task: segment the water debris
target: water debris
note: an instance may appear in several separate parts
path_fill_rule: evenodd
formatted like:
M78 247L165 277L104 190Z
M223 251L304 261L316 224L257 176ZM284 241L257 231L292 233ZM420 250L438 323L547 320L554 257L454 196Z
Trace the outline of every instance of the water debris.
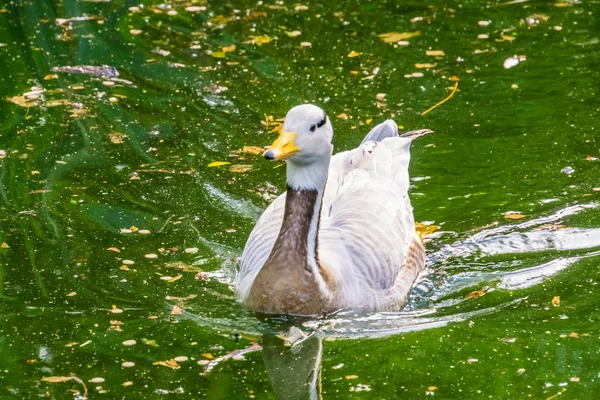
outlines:
M204 360L197 361L199 365L206 365L206 369L203 373L205 376L221 362L230 359L239 360L243 360L243 355L248 353L262 350L262 347L258 343L254 343L247 348L235 350L227 354L222 356L215 359L210 353L206 353L202 354L202 356L209 359L213 359L212 361Z
M436 64L428 63L416 63L415 66L416 68L421 69L425 69L434 68Z
M126 368L130 368L135 366L135 363L130 361L125 361L121 364L122 366L122 367Z
M172 360L160 361L154 362L153 365L158 365L163 366L176 370L180 368L179 364L174 359L170 359Z
M237 165L232 165L229 167L229 171L231 172L238 173L242 173L249 172L253 167L252 165L244 164L239 164Z
M341 113L336 116L336 117L343 120L348 120L349 118L347 114L345 113Z
M42 380L43 382L54 383L58 383L65 382L73 380L79 383L83 386L83 398L87 398L88 396L88 391L87 387L83 381L79 378L75 376L50 376L46 377L43 377Z
M259 46L263 46L261 45L269 43L274 39L267 35L260 35L256 36L250 36L247 40L242 43L247 44L253 44Z
M84 74L108 78L113 77L118 77L119 73L116 68L108 65L96 66L85 66L60 66L52 68L52 72L62 73L79 74Z
M553 307L560 307L560 296L556 296L552 299L551 303Z
M536 13L529 16L525 19L525 21L529 26L533 27L539 25L540 23L544 23L548 21L549 17L549 16L540 13Z
M226 165L231 164L231 162L217 161L213 162L212 162L207 165L209 167L217 167Z
M573 174L575 171L575 169L569 166L562 168L561 171L561 172L566 174L569 175Z
M105 382L105 379L101 377L95 377L89 380L88 381L88 382L95 383L101 383Z
M102 17L98 16L92 16L84 15L79 17L63 18L57 18L55 21L56 26L65 27L65 25L70 24L73 22L81 22L95 20L102 20Z
M388 43L393 43L409 39L413 37L420 36L422 32L418 31L414 31L416 32L406 32L402 33L396 32L392 32L380 34L377 36L380 38L385 42Z
M522 55L515 55L513 56L508 58L504 60L503 65L504 68L507 69L513 68L513 67L526 60L526 56Z
M521 219L526 217L526 215L516 212L509 212L505 214L504 213L504 218L509 219Z
M344 379L349 380L358 379L358 376L356 375L348 375L344 377L346 378Z
M421 113L421 117L422 116L428 113L453 97L456 92L458 88L458 81L456 81L454 86L451 89L451 93L445 98L444 99L428 109Z
M442 50L426 50L426 55L428 56L441 57L445 56L445 52Z
M194 254L198 252L199 250L198 248L194 247L190 248L187 248L183 251L186 253L190 254Z
M183 309L176 305L174 305L171 312L172 315L179 315L183 314Z
M352 58L355 57L359 56L363 53L355 51L351 51L348 55L348 57Z
M189 6L185 8L186 11L195 13L208 10L206 6Z
M289 37L296 37L301 35L302 33L301 31L297 30L293 31L287 31L286 34Z
M121 343L125 346L133 346L137 344L136 340L130 339L131 340L126 340Z
M466 295L465 298L470 299L476 299L486 294L487 293L483 290L476 290L478 291L474 291Z
M157 340L152 339L142 338L141 340L143 344L148 345L154 347L160 347L156 341Z
M6 249L10 248L10 247L6 242L2 242L0 246L1 248Z

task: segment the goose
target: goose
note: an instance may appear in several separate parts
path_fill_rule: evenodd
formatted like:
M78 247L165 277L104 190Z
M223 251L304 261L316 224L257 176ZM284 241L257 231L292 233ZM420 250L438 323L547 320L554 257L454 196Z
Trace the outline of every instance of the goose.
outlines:
M331 122L324 111L316 105L304 104L292 108L285 117L279 136L264 153L265 158L271 160L287 160L286 175L287 191L272 202L259 219L251 233L242 254L236 287L237 296L249 309L263 313L308 316L322 315L342 309L361 309L375 312L401 310L406 304L414 282L425 267L425 249L416 231L412 208L408 195L410 146L413 139L432 132L427 129L412 131L398 136L398 127L392 119L381 123L368 133L358 148L333 155L333 130Z

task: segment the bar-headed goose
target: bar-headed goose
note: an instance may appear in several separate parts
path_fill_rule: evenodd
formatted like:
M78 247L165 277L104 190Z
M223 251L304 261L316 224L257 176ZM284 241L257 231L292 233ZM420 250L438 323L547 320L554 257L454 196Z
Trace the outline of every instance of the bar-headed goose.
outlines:
M238 297L251 309L262 312L301 315L321 314L344 308L358 308L376 311L400 310L406 303L414 281L425 266L425 250L416 232L412 208L408 197L410 145L414 138L432 132L428 130L412 131L399 136L397 126L391 119L375 127L356 149L333 155L333 131L331 122L323 110L315 105L306 104L292 108L286 116L279 137L263 155L269 160L287 159L287 192L278 197L264 212L249 237L242 256L237 286Z

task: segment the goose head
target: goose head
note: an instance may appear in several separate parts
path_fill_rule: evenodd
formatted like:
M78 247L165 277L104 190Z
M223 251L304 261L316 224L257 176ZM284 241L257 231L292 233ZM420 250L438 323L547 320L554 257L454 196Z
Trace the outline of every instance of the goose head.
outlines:
M287 158L289 162L298 165L308 165L324 161L329 162L333 148L332 142L333 136L333 129L330 121L325 112L320 108L311 104L305 104L292 108L286 115L280 134L271 147L266 150L264 154L265 158L271 160L282 160Z

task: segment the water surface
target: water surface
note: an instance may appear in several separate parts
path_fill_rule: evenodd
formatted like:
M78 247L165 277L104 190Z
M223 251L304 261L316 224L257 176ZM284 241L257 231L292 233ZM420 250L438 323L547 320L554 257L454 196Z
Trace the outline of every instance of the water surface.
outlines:
M600 389L600 314L599 310L600 190L597 134L600 39L597 1L411 1L278 2L218 1L17 0L0 3L0 244L0 399L41 398L102 398L275 398L285 392L291 398L501 398L593 398ZM358 314L346 311L315 320L294 320L253 315L236 302L232 288L237 263L247 237L267 203L284 189L285 171L243 147L268 145L275 136L270 132L291 106L306 102L320 104L334 121L336 151L354 148L374 124L393 117L403 129L431 128L437 133L419 139L413 146L411 197L417 220L441 228L426 239L430 272L418 283L405 312L390 314ZM317 334L289 351L273 335L287 331L292 325ZM209 361L259 342L266 348L206 366ZM455 96L425 115L420 114L448 96L458 82ZM388 44L380 34L405 33Z

